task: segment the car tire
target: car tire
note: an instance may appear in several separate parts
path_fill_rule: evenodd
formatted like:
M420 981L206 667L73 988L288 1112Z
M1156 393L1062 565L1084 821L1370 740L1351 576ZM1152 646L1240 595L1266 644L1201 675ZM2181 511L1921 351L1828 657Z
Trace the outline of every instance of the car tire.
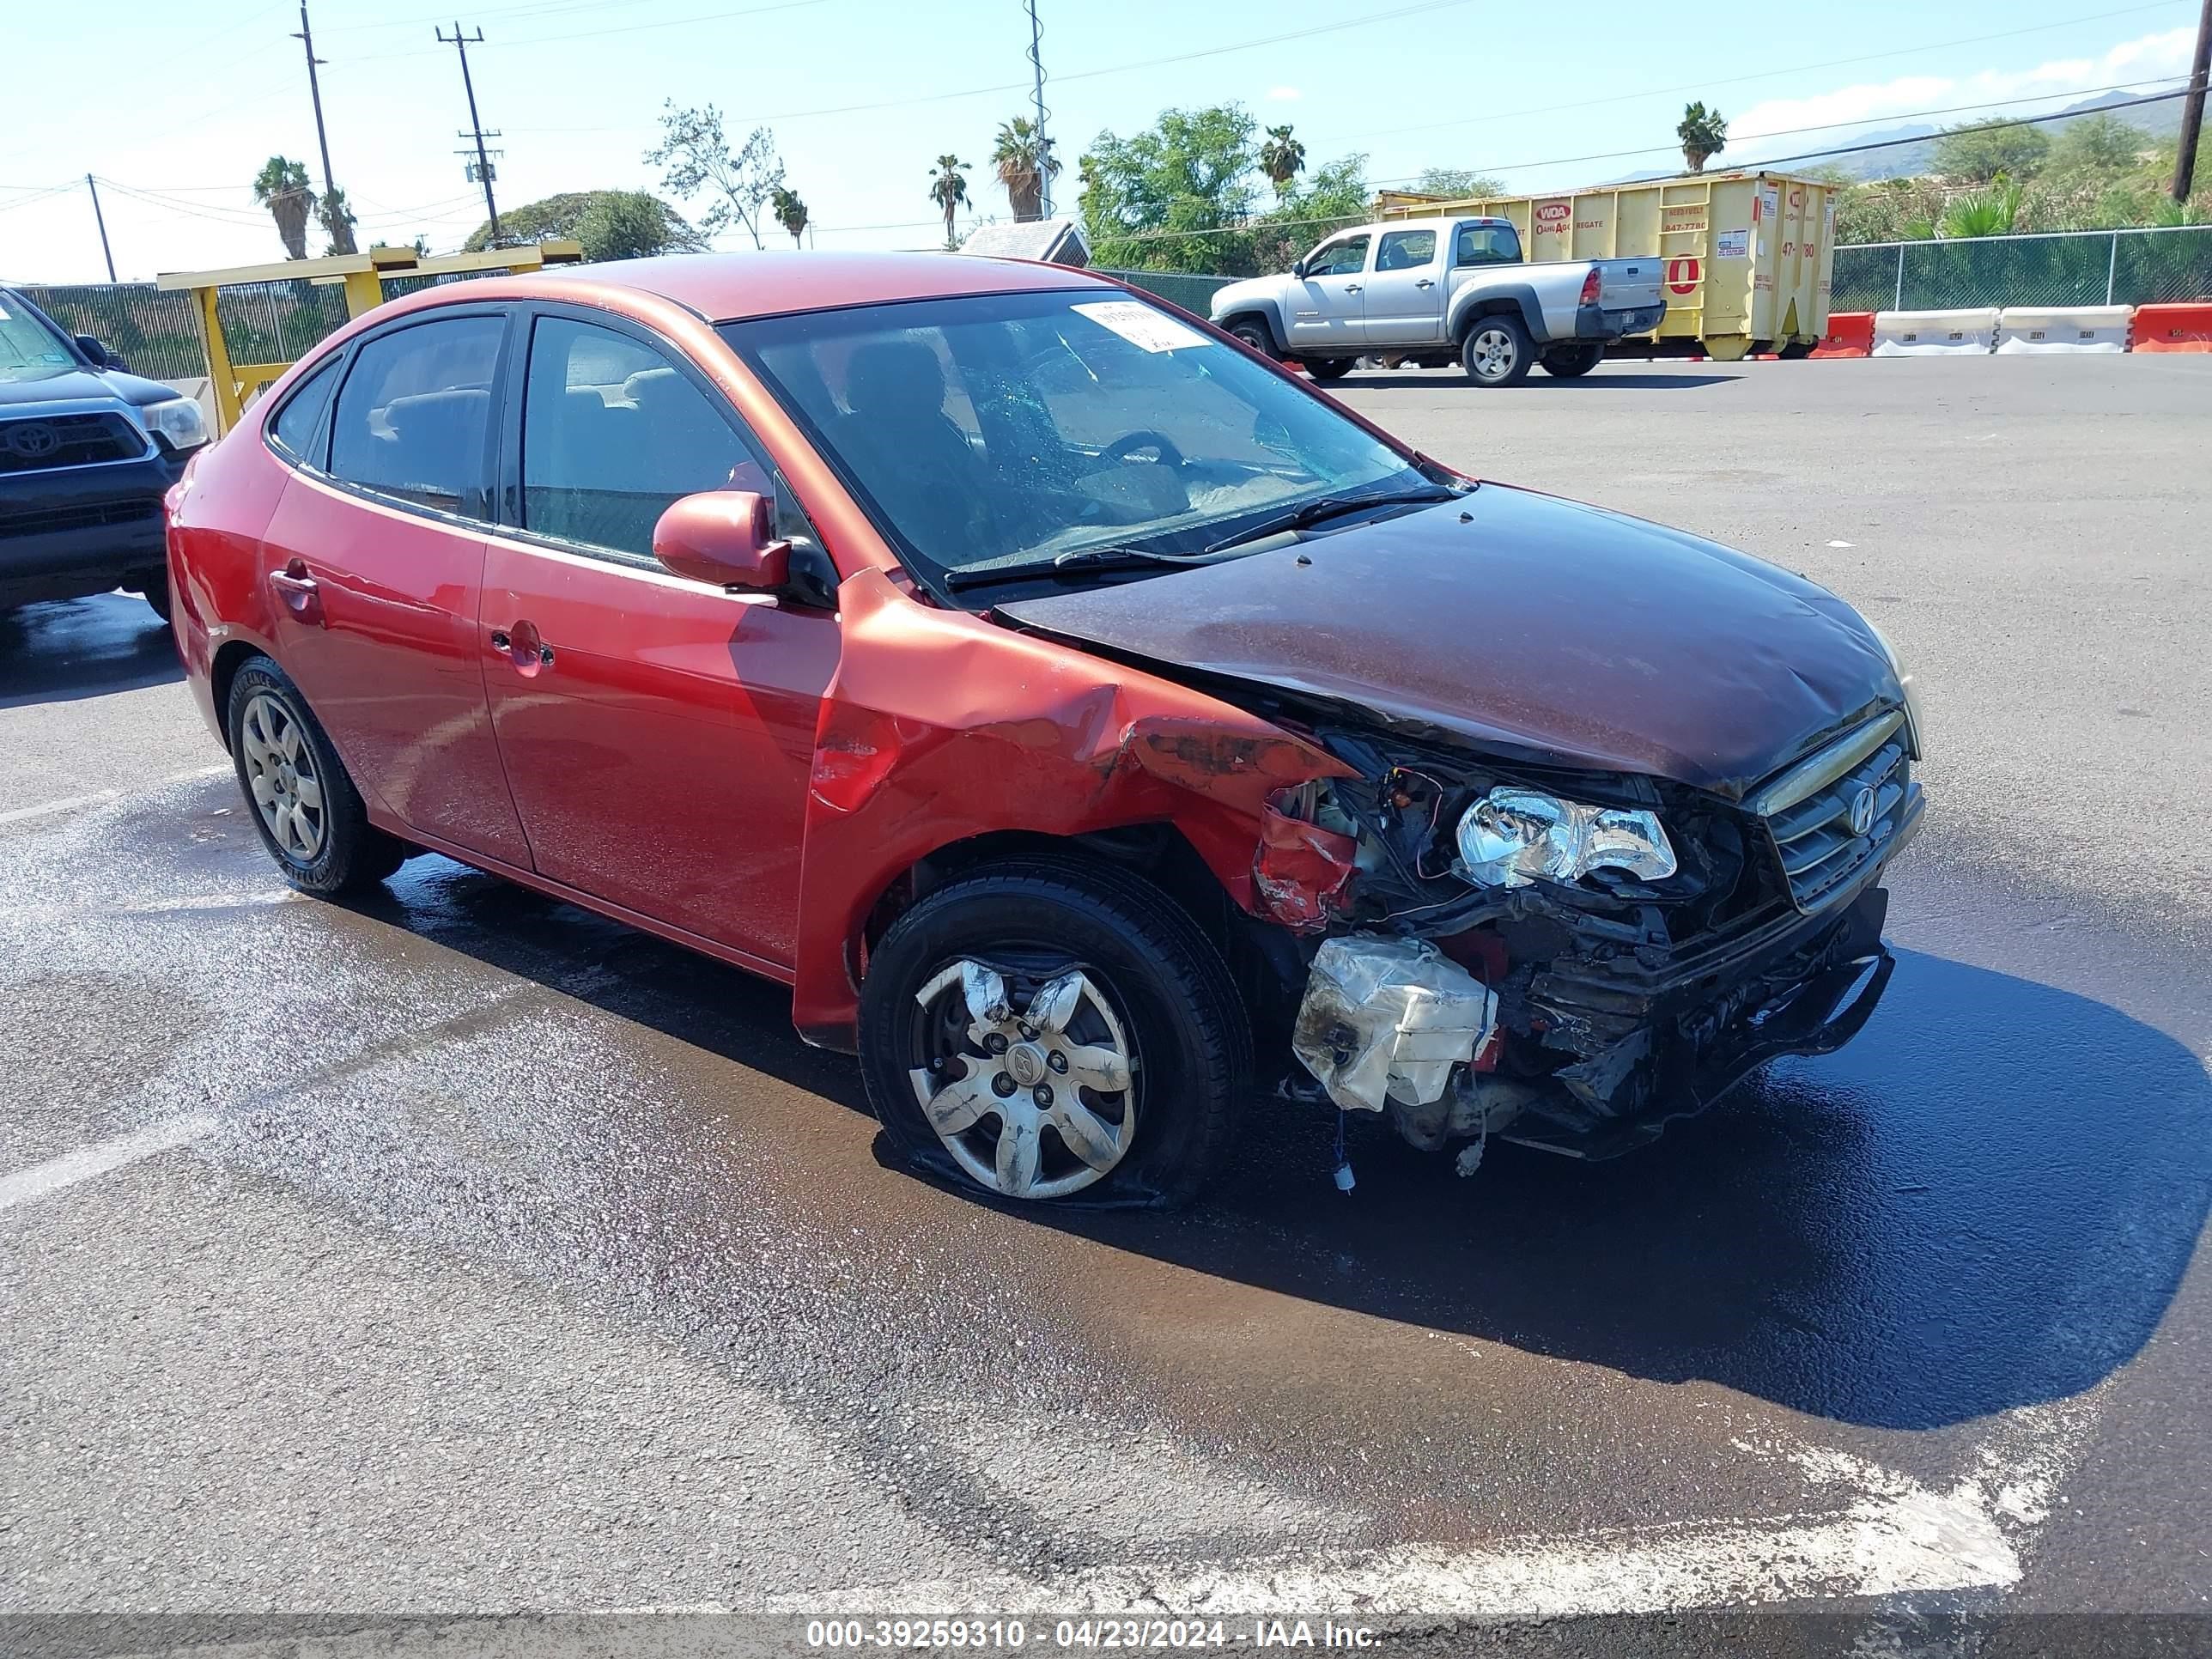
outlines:
M861 994L860 1049L868 1099L890 1141L913 1164L1005 1199L1176 1206L1196 1195L1217 1159L1252 1071L1250 1022L1226 966L1187 913L1150 884L1112 867L1038 858L994 864L968 872L929 893L891 925L871 954Z
M1353 368L1357 360L1352 358L1304 359L1304 366L1313 380L1322 382L1334 381L1342 378Z
M1228 331L1232 336L1261 356L1272 359L1279 356L1267 325L1255 319L1247 318L1237 320Z
M370 824L361 796L298 688L273 660L261 656L240 667L230 686L225 720L236 775L260 838L288 884L317 896L336 897L358 892L390 877L411 853L409 846Z
M1605 357L1605 347L1600 343L1578 343L1574 344L1553 347L1543 353L1540 361L1547 374L1554 377L1565 379L1578 378L1591 372Z
M1494 313L1474 318L1462 342L1461 362L1471 382L1480 387L1495 388L1516 385L1525 380L1534 365L1534 351L1528 332L1517 316L1506 313Z

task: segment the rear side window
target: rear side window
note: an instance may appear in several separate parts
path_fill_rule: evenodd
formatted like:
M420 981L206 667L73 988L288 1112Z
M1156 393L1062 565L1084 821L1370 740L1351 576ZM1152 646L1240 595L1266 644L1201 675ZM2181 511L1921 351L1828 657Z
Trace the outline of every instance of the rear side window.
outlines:
M1382 238L1376 264L1377 272L1416 269L1429 265L1434 258L1437 233L1432 229L1386 233Z
M322 419L337 383L337 362L335 357L307 376L295 386L270 426L269 434L276 447L293 458L319 468L325 465L326 446L322 440Z
M471 517L486 518L484 490L487 450L492 428L491 393L505 323L499 317L468 317L422 323L372 340L362 347L338 395L332 429L331 471L342 480L427 507Z
M1458 267L1519 263L1522 256L1517 234L1510 225L1462 225L1456 233L1454 264Z
M778 533L792 538L811 534L755 447L747 443L714 401L656 349L623 333L558 317L544 317L532 331L523 416L522 464L524 527L570 543L650 558L654 526L665 508L684 495L731 489L767 495L777 501Z

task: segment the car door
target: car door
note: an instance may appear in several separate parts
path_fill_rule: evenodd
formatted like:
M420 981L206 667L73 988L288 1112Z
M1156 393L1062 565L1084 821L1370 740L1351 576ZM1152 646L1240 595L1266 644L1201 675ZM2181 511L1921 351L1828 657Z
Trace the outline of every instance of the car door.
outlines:
M272 424L270 445L292 469L262 543L276 658L300 686L360 787L401 822L426 839L525 867L528 852L494 743L477 631L493 471L493 389L498 383L509 319L502 308L489 307L416 319L362 338L343 357L299 382Z
M1296 350L1315 353L1340 347L1346 355L1356 355L1364 339L1365 271L1370 237L1364 232L1326 243L1305 261L1304 276L1293 281L1289 292L1291 315L1287 323L1290 346Z
M1365 279L1363 339L1370 345L1423 344L1441 342L1443 288L1440 279L1438 228L1431 227L1384 231L1379 237L1371 271Z
M800 851L819 707L840 652L833 576L810 525L734 409L678 349L608 314L549 307L534 313L509 395L501 526L491 541L478 641L498 746L538 872L596 897L780 969L794 962ZM817 603L793 594L740 593L668 573L650 555L653 526L665 507L686 494L731 488L775 495L778 526Z

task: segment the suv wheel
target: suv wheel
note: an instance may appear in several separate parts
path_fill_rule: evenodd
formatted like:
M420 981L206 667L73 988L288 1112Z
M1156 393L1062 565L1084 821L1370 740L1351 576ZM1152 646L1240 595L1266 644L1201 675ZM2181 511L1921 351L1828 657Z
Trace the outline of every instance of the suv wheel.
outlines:
M1548 374L1559 378L1576 378L1587 374L1604 359L1605 349L1601 343L1580 343L1551 348L1543 354L1540 361Z
M1479 317L1470 326L1462 345L1462 362L1472 382L1482 387L1499 387L1516 384L1525 379L1533 366L1534 352L1528 333L1519 319L1510 313L1498 313Z
M289 884L318 896L335 896L362 890L392 874L409 854L406 845L371 825L359 794L299 690L272 660L259 657L240 669L231 685L226 720L235 769L264 845Z
M897 920L872 953L862 992L860 1052L870 1102L890 1140L913 1160L1007 1199L1038 1202L1086 1194L1112 1201L1177 1205L1196 1194L1227 1136L1230 1115L1251 1072L1249 1022L1222 960L1185 913L1150 885L1113 869L1040 859L987 866L938 888Z

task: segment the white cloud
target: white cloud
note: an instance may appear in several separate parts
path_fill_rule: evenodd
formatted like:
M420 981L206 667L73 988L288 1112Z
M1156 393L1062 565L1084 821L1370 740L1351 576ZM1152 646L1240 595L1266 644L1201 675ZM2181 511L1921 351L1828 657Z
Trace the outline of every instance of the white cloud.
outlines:
M1731 145L1748 143L1762 136L1846 122L1875 122L1920 111L2048 96L2062 103L2081 94L2079 90L2187 75L2195 31L2185 27L2119 43L2100 57L2055 60L2021 71L1984 71L1966 76L1908 76L1878 83L1860 84L1806 98L1764 100L1730 118ZM1987 112L1990 116L2043 112L2030 106ZM1963 115L1938 118L1944 125L1973 117Z
M1303 96L1303 89L1291 86L1276 86L1269 89L1266 94L1267 101L1280 102L1291 102L1299 100Z

